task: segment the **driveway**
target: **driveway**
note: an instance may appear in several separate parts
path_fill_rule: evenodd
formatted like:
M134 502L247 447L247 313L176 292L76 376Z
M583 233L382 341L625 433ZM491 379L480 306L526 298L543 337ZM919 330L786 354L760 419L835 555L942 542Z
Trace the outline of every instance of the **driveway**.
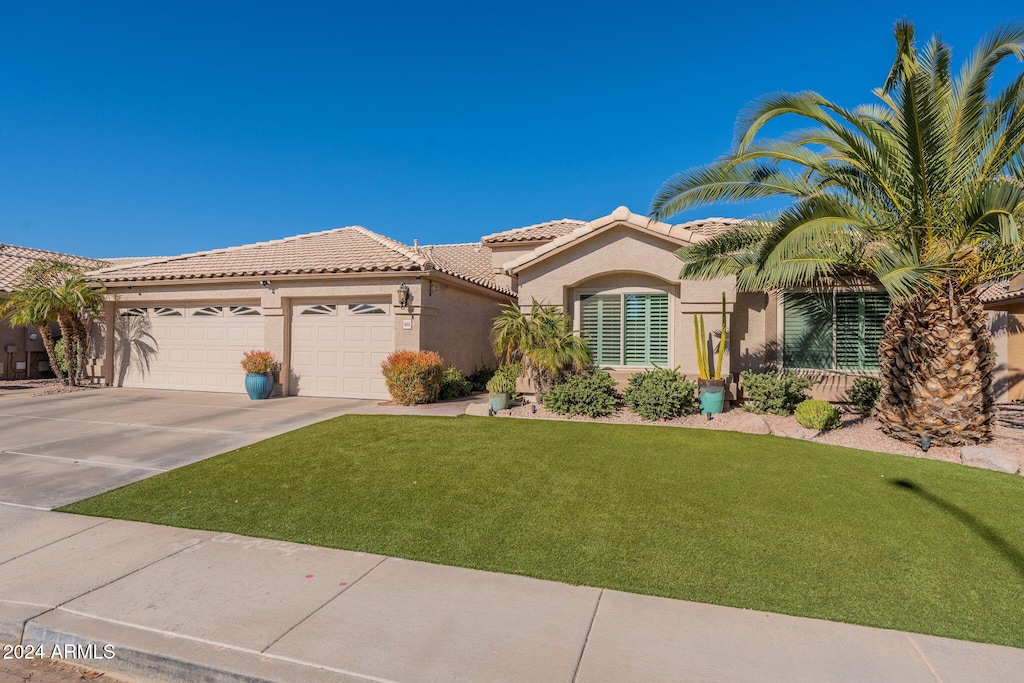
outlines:
M127 389L103 389L52 396L21 397L16 394L0 395L0 503L43 509L55 508L221 453L342 414L356 412L383 412L374 401L296 397L251 401L245 395Z

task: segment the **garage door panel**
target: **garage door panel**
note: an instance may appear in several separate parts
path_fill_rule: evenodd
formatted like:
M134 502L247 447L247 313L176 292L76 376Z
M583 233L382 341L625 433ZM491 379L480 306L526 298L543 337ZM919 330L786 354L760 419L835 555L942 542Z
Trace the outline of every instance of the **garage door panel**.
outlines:
M119 349L115 351L115 362L122 364L123 385L134 387L203 390L236 393L244 393L244 373L239 364L244 352L262 346L264 335L263 318L257 307L247 307L256 314L241 316L223 315L224 306L183 306L130 309L138 314L125 323L124 310L120 319L132 340L130 355Z
M300 395L387 399L388 394L379 365L394 349L394 318L388 301L377 302L369 301L295 304L292 313L292 371L297 379L296 393ZM372 314L364 314L371 310L379 311Z

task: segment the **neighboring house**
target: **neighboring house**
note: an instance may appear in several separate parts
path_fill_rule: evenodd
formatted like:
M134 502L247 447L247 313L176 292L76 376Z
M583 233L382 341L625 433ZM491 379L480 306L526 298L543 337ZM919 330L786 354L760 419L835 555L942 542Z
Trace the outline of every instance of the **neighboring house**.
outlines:
M114 330L114 341L98 349L106 382L116 386L244 392L241 360L244 350L269 349L281 361L278 392L289 395L387 399L388 394L379 365L394 349L431 350L467 374L478 368L496 364L488 338L492 322L513 292L495 281L490 250L481 244L454 244L425 247L407 246L361 227L348 227L260 243L108 267L92 274L110 293L102 327Z
M993 339L997 356L995 391L998 402L1020 401L1024 400L1024 272L1012 278L990 284L982 290L980 297L992 316Z
M0 379L31 379L52 376L47 356L36 329L12 326L5 318L0 323ZM86 269L92 269L105 265L105 261L66 254L0 243L0 302L19 284L26 269L35 261L65 261ZM54 336L59 336L59 329L53 324Z

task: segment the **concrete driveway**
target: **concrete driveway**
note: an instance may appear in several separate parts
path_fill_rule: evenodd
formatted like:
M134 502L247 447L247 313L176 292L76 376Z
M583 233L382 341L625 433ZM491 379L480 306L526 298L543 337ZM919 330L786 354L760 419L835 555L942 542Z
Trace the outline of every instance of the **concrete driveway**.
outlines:
M296 397L251 401L245 395L127 389L101 389L53 396L22 397L15 394L0 396L0 503L47 509L58 507L288 431L346 413L383 411L374 401Z

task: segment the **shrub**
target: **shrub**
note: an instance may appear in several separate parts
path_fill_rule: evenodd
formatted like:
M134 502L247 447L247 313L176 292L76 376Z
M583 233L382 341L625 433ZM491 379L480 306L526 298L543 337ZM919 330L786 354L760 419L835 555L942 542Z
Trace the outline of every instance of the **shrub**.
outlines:
M744 399L743 410L754 413L767 413L781 415L791 415L799 403L809 398L805 391L811 384L809 380L787 373L779 375L768 373L756 373L745 370L741 375Z
M389 392L394 402L403 405L435 402L440 394L444 372L443 362L437 353L426 351L396 351L388 356L381 365Z
M487 366L482 366L469 375L468 380L473 391L485 391L487 383L493 376L496 370Z
M240 364L247 374L265 374L273 371L277 362L273 355L270 351L261 351L251 350L244 353L244 357Z
M450 366L445 370L439 394L440 400L449 400L461 398L467 396L471 391L471 386L469 380L463 376L460 370L454 366Z
M660 368L633 374L623 395L624 402L637 414L647 420L662 420L680 416L692 412L696 404L694 393L697 385L687 381L678 371Z
M57 365L60 371L66 375L68 371L68 368L63 339L58 339L54 345L54 354Z
M492 377L487 381L486 386L487 391L492 394L506 393L513 397L516 393L516 382L522 371L522 367L520 363L510 363L501 365L497 370L493 372Z
M614 390L614 381L607 372L597 370L590 374L573 374L566 376L565 380L543 395L543 405L556 413L572 415L581 414L592 418L615 413L618 396Z
M855 406L858 412L864 415L871 415L879 398L881 387L879 380L872 378L862 378L856 380L847 392L846 397L849 402Z
M827 401L812 399L801 402L795 409L795 417L798 423L807 428L819 431L827 431L840 428L842 424L840 414L837 408Z

